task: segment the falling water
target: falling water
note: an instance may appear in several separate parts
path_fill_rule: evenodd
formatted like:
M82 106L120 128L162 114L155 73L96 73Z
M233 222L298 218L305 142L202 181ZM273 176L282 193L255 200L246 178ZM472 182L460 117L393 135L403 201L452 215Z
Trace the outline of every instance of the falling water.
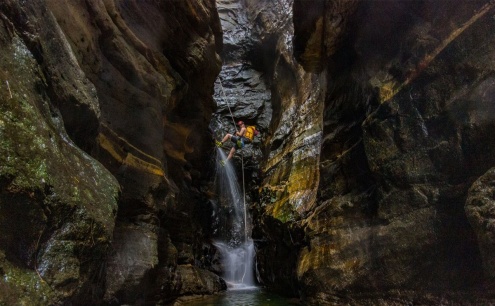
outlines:
M229 286L229 289L250 289L255 287L253 266L254 260L254 245L250 236L247 212L245 205L245 197L238 183L238 180L232 162L227 162L224 167L219 162L226 159L226 153L220 148L217 149L217 184L219 200L223 207L227 209L228 213L221 227L219 240L214 243L221 253L221 257L224 273L223 277Z

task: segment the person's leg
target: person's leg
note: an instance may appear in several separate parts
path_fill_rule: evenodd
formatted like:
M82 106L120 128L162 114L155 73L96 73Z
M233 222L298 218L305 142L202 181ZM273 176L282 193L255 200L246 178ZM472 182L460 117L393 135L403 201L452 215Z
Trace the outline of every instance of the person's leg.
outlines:
M229 139L231 139L232 135L227 133L222 140L223 141L219 141L215 140L215 142L218 147L222 147L225 142Z
M235 147L236 146L232 147L226 159L225 160L221 160L220 163L223 166L225 166L226 162L228 162L233 156L236 150Z
M232 147L226 160L230 160L233 156L236 150L235 147L236 146Z
M224 143L232 137L232 134L227 133L224 137L221 142Z
M239 140L240 137L238 136L234 136L234 135L230 137L230 141L235 145L236 145L238 140Z

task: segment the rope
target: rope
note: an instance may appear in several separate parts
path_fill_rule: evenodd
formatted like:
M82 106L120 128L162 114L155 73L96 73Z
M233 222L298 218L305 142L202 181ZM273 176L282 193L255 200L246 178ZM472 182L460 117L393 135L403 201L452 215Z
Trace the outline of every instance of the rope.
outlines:
M244 237L245 247L248 240L247 227L247 217L246 200L245 183L244 168L243 153L241 156L242 173L243 191L244 218ZM221 90L222 93L222 97L226 103L230 113L236 132L238 132L236 123L228 101L226 98L225 93L223 89L222 82L221 78L219 78L219 83ZM244 279L246 275L247 271L246 272L247 267L245 264L244 268L244 272L242 277L241 282L244 283Z
M244 235L245 233L245 241L246 243L248 239L247 234L247 217L246 200L245 187L244 168L243 155L241 155L242 167L242 172L243 190L243 194L244 210L244 214L245 230Z
M242 173L243 189L243 195L244 215L244 228L244 237L246 243L248 239L247 236L247 217L246 200L245 183L244 168L243 153L241 156ZM237 132L237 126L235 122L234 117L224 91L222 84L222 80L219 76L219 83L222 95L223 100L226 102L230 114L236 130Z
M229 104L228 99L227 101L226 96L222 85L222 81L220 77L219 78L219 83L222 94L223 99L226 103L230 113L236 132L237 130L238 132L237 128L236 121L235 123L234 117Z

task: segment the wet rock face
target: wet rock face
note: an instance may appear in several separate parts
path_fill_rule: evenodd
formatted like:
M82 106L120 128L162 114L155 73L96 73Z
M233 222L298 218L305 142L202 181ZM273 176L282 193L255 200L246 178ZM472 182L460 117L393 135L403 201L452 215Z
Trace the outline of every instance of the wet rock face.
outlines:
M484 225L490 222L489 172L471 188L467 202L468 190L474 181L492 167L495 161L493 137L488 135L495 122L492 117L493 101L493 3L486 1L464 1L453 7L444 2L425 1L418 6L408 2L373 2L361 3L343 16L345 26L339 37L330 40L336 47L322 68L321 55L329 50L327 41L321 44L325 50L318 50L312 40L321 20L340 13L326 3L315 1L312 8L303 0L308 16L302 11L294 13L296 44L301 64L310 71L322 70L327 77L319 174L318 198L301 222L310 244L303 248L298 259L297 275L305 300L316 303L344 301L347 295L365 303L365 295L385 298L389 295L397 295L405 301L439 290L457 292L480 288L491 282L490 264L490 229ZM318 15L318 5L327 7ZM334 26L323 22L322 29ZM438 299L432 298L427 303L437 303ZM480 295L472 293L471 297L476 300ZM396 289L408 292L402 296ZM352 1L336 1L343 5ZM302 8L295 3L295 11Z
M208 209L196 209L207 201L199 190L208 166L202 158L211 146L207 128L214 106L212 97L214 81L220 69L221 31L214 1L82 1L20 1L8 0L1 3L0 47L1 106L0 124L2 159L0 171L0 260L2 279L0 286L0 303L54 304L59 303L86 304L103 300L109 303L133 303L137 301L171 299L182 294L194 294L195 287L202 293L222 290L222 283L216 275L204 272L194 273L180 266L195 264L208 268L208 262L201 259L203 243L207 239L208 225L204 218L211 213ZM187 224L183 231L177 232L178 224ZM13 222L13 218L32 221Z
M252 36L252 23L249 18L249 13L241 0L220 0L217 4L222 27L225 46L222 54L223 67L215 83L215 100L217 107L212 123L212 128L215 136L220 139L225 132L233 133L236 128L233 123L242 120L248 125L256 125L258 130L266 132L270 121L272 109L270 101L271 97L267 82L262 73L247 56L261 42ZM256 155L260 155L259 151Z
M255 124L262 133L254 142L234 157L237 169L241 169L241 153L244 163L248 194L254 203L251 209L253 216L253 238L256 242L257 271L261 283L283 294L297 294L298 288L295 276L297 255L301 244L302 235L298 227L288 230L283 225L298 218L314 204L319 177L317 169L322 125L320 116L324 94L317 76L305 72L292 56L292 1L235 0L222 0L217 3L224 33L225 47L222 54L224 65L215 86L215 98L218 108L211 125L219 138L226 132L231 133L234 129L231 111L235 121L242 120L249 124ZM283 262L275 259L284 258Z

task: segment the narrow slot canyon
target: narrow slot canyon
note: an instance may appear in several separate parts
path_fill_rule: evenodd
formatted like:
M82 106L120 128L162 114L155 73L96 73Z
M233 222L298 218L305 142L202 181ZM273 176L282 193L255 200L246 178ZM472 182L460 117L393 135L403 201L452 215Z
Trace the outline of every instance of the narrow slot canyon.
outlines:
M494 0L433 1L281 0L2 0L0 10L0 305L486 305L495 304L494 278L495 230L495 137L495 4Z

